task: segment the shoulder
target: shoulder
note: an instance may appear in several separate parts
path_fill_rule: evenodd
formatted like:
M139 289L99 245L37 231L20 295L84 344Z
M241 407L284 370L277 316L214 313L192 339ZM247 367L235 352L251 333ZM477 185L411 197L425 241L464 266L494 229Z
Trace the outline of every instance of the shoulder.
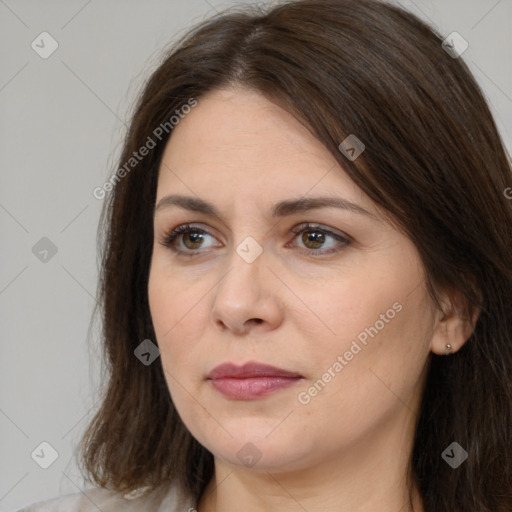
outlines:
M173 483L168 483L151 491L149 487L143 487L126 494L103 488L84 489L83 491L29 504L13 512L96 512L100 511L105 512L139 512L143 510L151 510L157 512L169 512L194 510L194 505L192 497L184 497Z

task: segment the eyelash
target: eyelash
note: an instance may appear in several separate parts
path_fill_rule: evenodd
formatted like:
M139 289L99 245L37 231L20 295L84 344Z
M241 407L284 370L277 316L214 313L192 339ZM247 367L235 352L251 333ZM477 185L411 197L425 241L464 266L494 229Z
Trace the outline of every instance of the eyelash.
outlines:
M309 256L321 256L338 252L352 243L352 239L347 236L342 236L327 229L321 227L315 224L306 223L295 227L289 231L295 235L294 239L303 232L310 231L323 234L331 237L340 243L342 247L335 248L323 251L311 249L304 249L305 254ZM194 232L198 234L212 236L206 231L190 224L185 224L177 227L163 237L163 239L160 243L182 257L193 257L199 254L200 250L183 250L175 248L175 241L179 236L189 232Z

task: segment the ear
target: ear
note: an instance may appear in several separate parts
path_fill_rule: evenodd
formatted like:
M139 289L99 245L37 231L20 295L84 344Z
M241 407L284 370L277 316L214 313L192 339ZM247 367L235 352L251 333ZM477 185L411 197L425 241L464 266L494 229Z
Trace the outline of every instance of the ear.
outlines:
M457 352L462 347L472 334L480 313L479 309L467 306L467 302L459 291L451 294L445 293L440 298L442 309L437 311L435 324L431 342L431 349L435 354L444 355ZM447 345L451 345L451 350L447 351Z

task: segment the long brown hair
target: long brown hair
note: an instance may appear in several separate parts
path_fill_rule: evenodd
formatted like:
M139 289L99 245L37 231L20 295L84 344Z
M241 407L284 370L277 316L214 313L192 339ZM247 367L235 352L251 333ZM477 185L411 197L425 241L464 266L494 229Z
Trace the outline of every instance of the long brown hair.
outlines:
M512 203L503 192L512 185L511 163L482 92L461 57L456 58L442 48L443 36L412 14L396 6L376 0L299 0L276 5L267 12L251 7L220 14L198 25L171 48L145 85L132 116L118 168L124 165L150 138L156 145L128 171L117 174L115 186L105 201L100 228L102 235L101 309L107 374L100 407L81 441L80 463L91 482L125 492L143 485L155 486L175 480L181 489L198 499L214 473L213 456L187 431L171 401L160 360L146 367L134 355L134 349L145 339L156 341L148 304L147 287L153 241L153 213L159 167L164 147L173 130L154 131L185 105L215 88L238 84L258 91L290 112L314 133L362 190L385 211L416 246L427 274L430 293L439 306L438 291L447 289L464 297L467 318L480 311L473 333L461 349L448 357L429 354L427 377L408 471L419 487L426 512L511 512L512 504ZM365 143L366 150L353 162L341 154L339 144L351 133ZM468 459L455 470L444 461L441 454L454 440L468 452Z

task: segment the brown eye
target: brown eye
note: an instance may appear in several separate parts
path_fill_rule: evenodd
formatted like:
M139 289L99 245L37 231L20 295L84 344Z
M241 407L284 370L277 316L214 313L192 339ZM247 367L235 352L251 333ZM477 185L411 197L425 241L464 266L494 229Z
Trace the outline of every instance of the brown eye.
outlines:
M325 242L325 234L321 232L314 230L307 230L302 232L302 241L308 249L317 249L321 247Z
M212 235L200 228L186 224L179 226L163 237L160 243L166 247L179 254L185 256L190 256L204 252L204 249L210 249L218 245L214 243L216 239ZM209 242L208 238L212 239Z
M192 250L194 249L198 249L204 240L204 233L197 231L190 231L183 233L182 238L183 243L187 248Z
M346 235L334 232L325 228L311 224L301 224L290 231L296 235L294 244L305 251L307 255L318 256L335 253L340 251L351 244L352 239Z

